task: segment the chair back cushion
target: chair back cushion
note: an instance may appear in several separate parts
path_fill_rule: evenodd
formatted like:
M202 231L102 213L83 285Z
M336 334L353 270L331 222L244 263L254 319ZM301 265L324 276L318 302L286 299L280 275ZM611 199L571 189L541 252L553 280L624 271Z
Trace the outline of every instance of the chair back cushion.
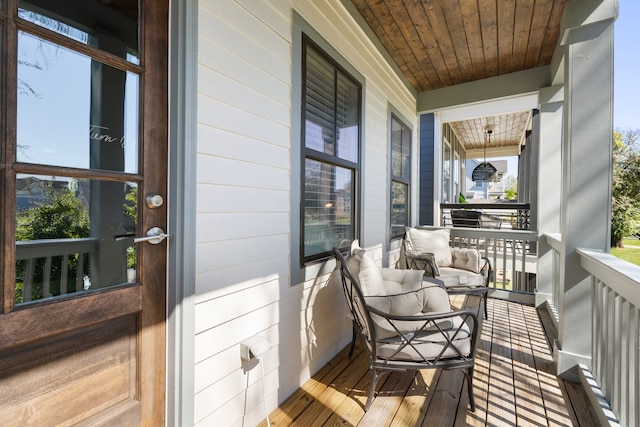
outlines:
M452 265L452 257L449 244L450 236L450 229L429 230L413 228L407 228L406 233L408 249L417 252L429 252L434 254L437 265L445 267Z
M364 298L368 305L387 313L399 316L411 316L423 314L434 314L447 313L451 311L450 301L447 292L441 287L434 284L426 283L424 287L421 286L415 289L408 289L404 292L391 295L379 296L368 296ZM414 321L400 321L396 320L392 322L395 327L388 321L374 313L370 313L376 332L376 336L378 340L392 337L398 335L398 331L403 334L417 332L424 328L424 322ZM449 318L437 322L440 328L447 329L452 326Z
M452 265L454 268L467 270L475 273L479 273L481 266L481 257L479 251L475 249L469 248L454 248L451 250L452 256Z
M374 260L366 253L364 253L360 265L358 276L362 292L365 297L370 296L382 296L386 295L384 280L382 273L381 268L377 266Z

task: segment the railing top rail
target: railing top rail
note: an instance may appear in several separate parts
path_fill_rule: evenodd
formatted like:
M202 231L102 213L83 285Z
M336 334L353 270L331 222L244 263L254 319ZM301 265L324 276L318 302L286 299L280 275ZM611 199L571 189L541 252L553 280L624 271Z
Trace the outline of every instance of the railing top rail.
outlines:
M501 239L532 241L538 241L538 231L530 230L491 229L456 227L446 227L436 226L418 225L416 228L435 230L445 228L449 229L451 236L470 237L476 238L489 237L493 237Z
M499 210L507 210L526 209L530 209L530 203L478 203L470 202L468 203L441 203L440 206L443 209L476 209Z
M44 239L24 241L16 241L16 259L21 260L51 256L56 256L73 254L78 253L86 253L95 251L97 248L98 238L69 238L65 239Z
M545 233L543 234L546 239L547 243L555 250L559 252L562 252L563 248L562 247L562 235L559 233Z
M582 267L592 275L603 282L621 296L637 307L640 307L640 267L610 254L587 249L577 249L576 251L580 257L580 263Z

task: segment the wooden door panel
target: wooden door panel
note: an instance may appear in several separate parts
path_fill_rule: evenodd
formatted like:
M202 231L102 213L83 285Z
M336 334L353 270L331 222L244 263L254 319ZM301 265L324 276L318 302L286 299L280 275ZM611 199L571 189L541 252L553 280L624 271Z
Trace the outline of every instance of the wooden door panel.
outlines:
M66 333L82 327L90 326L98 322L103 322L123 316L140 312L142 308L141 286L137 285L130 285L89 294L82 297L52 302L33 308L17 310L3 315L0 324L0 350L22 345L54 335Z
M109 322L15 348L0 354L3 363L0 369L0 379L3 391L0 403L0 419L4 420L2 425L36 425L40 426L66 424L72 424L97 414L107 408L137 402L138 394L138 344L137 335L138 315L124 317Z

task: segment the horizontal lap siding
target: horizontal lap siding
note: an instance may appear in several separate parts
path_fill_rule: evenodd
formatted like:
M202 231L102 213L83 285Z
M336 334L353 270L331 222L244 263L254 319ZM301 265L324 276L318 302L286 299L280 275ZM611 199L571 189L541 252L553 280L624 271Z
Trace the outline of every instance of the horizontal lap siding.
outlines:
M292 145L291 108L292 78L292 7L366 78L364 111L363 204L365 211L363 229L367 245L380 247L387 233L388 175L387 111L389 102L410 120L415 120L415 99L396 78L338 1L297 1L209 0L200 2L198 22L198 79L196 257L194 400L194 418L197 425L253 425L264 418L263 387L260 365L241 364L239 343L255 334L265 336L273 347L263 357L267 408L271 411L347 344L351 332L341 291L337 283L327 283L328 274L303 284L290 283L290 237L292 222L290 207L291 187L299 183L291 175ZM375 254L378 260L383 254L378 250Z

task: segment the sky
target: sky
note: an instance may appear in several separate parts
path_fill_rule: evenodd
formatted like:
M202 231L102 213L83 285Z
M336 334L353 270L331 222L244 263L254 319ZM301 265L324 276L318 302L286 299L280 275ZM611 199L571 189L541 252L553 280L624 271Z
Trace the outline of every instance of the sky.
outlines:
M619 0L619 15L614 27L614 129L640 129L640 83L639 79L640 65L639 47L640 39L640 0Z

